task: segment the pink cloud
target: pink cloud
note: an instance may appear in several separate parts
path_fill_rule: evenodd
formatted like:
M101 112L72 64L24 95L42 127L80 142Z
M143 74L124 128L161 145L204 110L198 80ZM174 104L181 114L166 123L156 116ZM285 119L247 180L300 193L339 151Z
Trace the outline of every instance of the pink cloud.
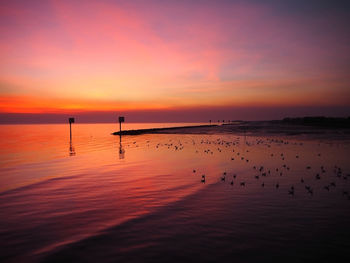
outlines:
M153 100L163 100L172 105L188 105L249 103L254 102L263 104L294 103L330 103L345 102L345 98L349 98L349 75L346 67L350 52L348 46L340 41L338 31L323 35L321 26L331 32L326 20L336 21L334 17L312 19L305 16L300 22L292 16L279 15L268 5L240 3L202 4L195 3L183 4L164 3L156 5L151 3L79 1L53 1L43 7L33 8L16 4L1 8L0 34L3 40L0 46L0 81L12 84L18 94L23 94L23 90L34 94L45 93L49 97L97 97L102 100L115 99L149 102ZM308 96L315 96L314 100L309 101ZM5 93L0 86L0 93Z

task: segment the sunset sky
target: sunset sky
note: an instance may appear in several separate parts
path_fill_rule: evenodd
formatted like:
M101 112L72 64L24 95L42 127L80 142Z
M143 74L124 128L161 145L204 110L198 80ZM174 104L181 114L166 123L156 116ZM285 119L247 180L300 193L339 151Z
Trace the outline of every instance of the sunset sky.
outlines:
M146 120L145 113L150 116L150 121L196 121L203 121L209 118L250 119L269 119L287 116L311 115L350 116L350 5L348 1L185 1L61 1L31 1L1 0L0 8L0 118L8 122L12 117L20 120L42 116L82 115L88 121L97 117L107 121L117 113L134 116L134 121Z

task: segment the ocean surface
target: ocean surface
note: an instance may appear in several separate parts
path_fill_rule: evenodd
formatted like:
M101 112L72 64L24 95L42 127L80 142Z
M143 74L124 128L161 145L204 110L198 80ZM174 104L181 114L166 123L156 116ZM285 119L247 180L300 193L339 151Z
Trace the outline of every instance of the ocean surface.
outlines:
M70 139L68 124L46 125L0 125L0 262L277 262L337 262L350 260L350 141L337 139L274 135L270 136L241 136L234 134L149 134L119 137L110 134L120 128L115 124L76 124L72 128L72 139ZM181 126L186 124L125 124L122 129Z

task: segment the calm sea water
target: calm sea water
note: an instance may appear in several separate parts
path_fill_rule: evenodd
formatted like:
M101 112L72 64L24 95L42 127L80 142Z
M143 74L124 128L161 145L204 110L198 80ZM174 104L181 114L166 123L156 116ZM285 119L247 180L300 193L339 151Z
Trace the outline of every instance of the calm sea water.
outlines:
M350 239L350 184L350 142L346 140L321 140L292 137L239 136L234 134L201 135L187 134L125 136L121 138L110 134L118 128L116 124L74 124L72 140L69 139L69 125L0 125L0 262L186 262L190 261L209 262L217 261L232 262L296 262L317 261L336 262L342 255L349 259ZM170 124L129 124L126 129L170 126Z

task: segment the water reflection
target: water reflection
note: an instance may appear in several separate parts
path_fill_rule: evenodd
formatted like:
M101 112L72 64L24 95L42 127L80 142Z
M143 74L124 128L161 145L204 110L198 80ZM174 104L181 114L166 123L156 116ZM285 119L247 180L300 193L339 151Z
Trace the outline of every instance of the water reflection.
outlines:
M68 136L66 126L53 126L55 132L47 133L49 126L31 126L38 134L32 140L26 132L21 136L24 126L16 127L19 131L8 134L13 142L9 147L8 140L0 142L5 152L2 159L16 157L19 161L10 163L11 169L1 167L0 186L14 191L0 192L0 234L2 238L1 257L10 262L30 261L35 262L80 262L87 257L93 261L108 261L110 257L119 262L141 261L155 255L154 262L184 255L183 261L209 260L215 261L216 255L241 262L269 261L271 255L277 255L271 261L308 261L304 257L306 251L310 251L310 257L318 257L318 251L331 250L338 254L346 254L349 232L349 166L347 158L350 152L350 145L341 141L328 144L312 140L257 137L225 134L213 135L147 135L119 138L108 136L106 131L97 125L86 125L75 133L74 142L79 147L79 158L68 158L66 150ZM69 140L69 156L75 155L73 141ZM128 149L128 159L118 162L117 151L120 159L126 158L123 146ZM56 139L52 140L52 134L57 134Z
M120 134L119 136L119 159L124 159L125 157L125 150L122 146L122 138Z
M72 139L70 139L69 150L69 156L75 156L76 154L75 148L73 144Z

